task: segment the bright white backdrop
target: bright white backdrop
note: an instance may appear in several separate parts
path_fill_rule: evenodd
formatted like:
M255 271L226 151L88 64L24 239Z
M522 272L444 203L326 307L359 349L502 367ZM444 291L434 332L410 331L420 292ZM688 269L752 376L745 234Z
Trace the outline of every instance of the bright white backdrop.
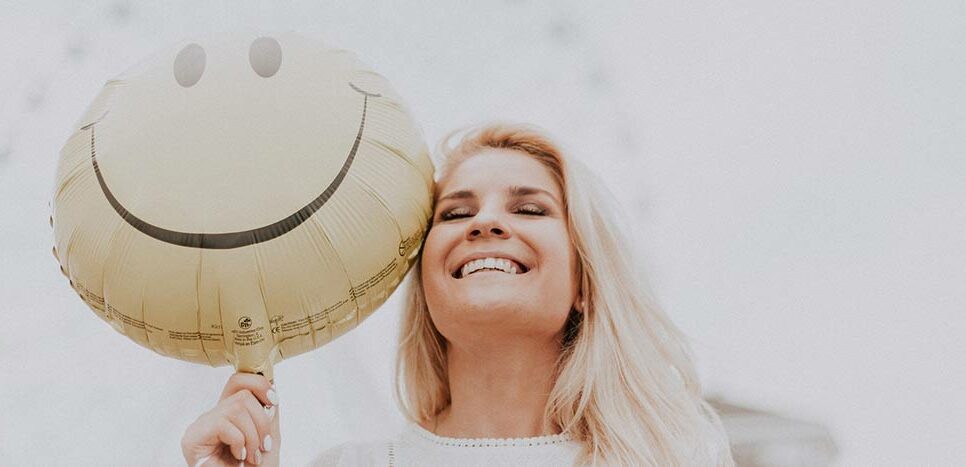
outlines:
M608 181L627 211L645 268L659 301L692 339L708 394L827 425L841 446L841 466L963 465L966 378L966 128L966 6L961 2L713 2L545 2L519 0L490 3L396 2L73 2L1 2L0 11L0 286L3 331L0 340L0 465L180 465L179 440L186 426L213 405L230 370L201 367L161 357L130 342L94 316L68 287L52 256L48 209L58 152L73 124L106 80L158 48L207 30L245 26L268 32L293 29L352 50L390 80L409 103L432 145L450 129L491 119L535 122L551 130ZM275 371L281 400L284 465L302 465L322 449L342 441L391 436L402 424L389 392L400 298L396 296L353 333L319 350L282 363Z

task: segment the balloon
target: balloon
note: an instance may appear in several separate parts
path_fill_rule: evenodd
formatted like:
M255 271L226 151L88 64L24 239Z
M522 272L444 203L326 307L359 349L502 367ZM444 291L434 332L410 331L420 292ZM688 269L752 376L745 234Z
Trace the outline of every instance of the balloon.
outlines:
M213 366L231 364L241 371L271 375L272 364L319 347L358 325L385 301L415 261L432 212L433 169L421 132L388 82L347 51L329 48L291 32L272 36L230 34L182 44L155 55L107 83L84 114L60 153L51 218L55 244L53 252L70 284L96 315L138 344L166 356Z

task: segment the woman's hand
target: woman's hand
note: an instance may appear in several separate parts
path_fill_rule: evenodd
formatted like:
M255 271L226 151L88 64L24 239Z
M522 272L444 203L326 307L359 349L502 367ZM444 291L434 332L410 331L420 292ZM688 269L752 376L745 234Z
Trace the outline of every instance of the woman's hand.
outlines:
M246 465L278 466L280 441L278 399L273 387L264 376L239 372L231 376L227 382L216 406L202 415L187 428L181 441L182 451L189 466L217 467L228 466Z

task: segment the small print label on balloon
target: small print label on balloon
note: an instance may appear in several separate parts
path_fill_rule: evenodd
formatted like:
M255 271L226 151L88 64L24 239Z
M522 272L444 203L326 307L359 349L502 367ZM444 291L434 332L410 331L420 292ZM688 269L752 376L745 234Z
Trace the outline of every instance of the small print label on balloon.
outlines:
M143 320L139 320L133 317L128 316L122 313L112 305L108 304L107 307L107 314L110 319L122 323L127 326L137 329L146 330L144 331L151 332L152 330L162 330L154 326L147 325Z
M400 241L398 248L398 252L399 256L406 256L410 252L417 246L419 245L422 240L424 232L422 229L418 229L418 230L408 237Z
M284 317L283 315L274 315L270 320L272 334L277 334L281 331L280 327L280 323Z
M340 300L334 304L318 312L306 317L295 320L283 322L284 316L277 316L278 320L273 322L272 333L283 333L287 334L300 331L311 326L316 330L322 330L326 328L331 321L329 315L332 311L337 309L349 302L348 298ZM315 323L320 325L314 328ZM307 332L299 335L307 335ZM276 324L278 330L276 332Z
M209 342L217 342L222 341L222 335L219 333L210 333L187 331L172 331L168 330L168 338L173 340L184 341L197 341L199 340Z
M240 346L249 346L256 345L264 341L265 337L263 333L264 327L262 326L251 328L251 324L249 321L249 329L245 330L232 330L234 344Z
M366 294L366 291L373 287L392 273L398 265L394 258L381 270L357 286L350 288L349 295L353 300Z

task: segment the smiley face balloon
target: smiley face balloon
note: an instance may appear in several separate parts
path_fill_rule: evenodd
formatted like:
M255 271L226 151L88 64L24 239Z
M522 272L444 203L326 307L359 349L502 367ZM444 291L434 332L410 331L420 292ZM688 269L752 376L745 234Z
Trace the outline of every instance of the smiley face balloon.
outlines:
M55 244L53 251L72 287L95 314L135 342L163 355L213 366L232 364L240 371L270 373L274 362L317 348L355 327L385 301L416 259L431 213L434 170L418 127L389 83L346 51L329 48L294 33L265 36L236 34L182 43L151 58L105 84L60 152L51 219Z

